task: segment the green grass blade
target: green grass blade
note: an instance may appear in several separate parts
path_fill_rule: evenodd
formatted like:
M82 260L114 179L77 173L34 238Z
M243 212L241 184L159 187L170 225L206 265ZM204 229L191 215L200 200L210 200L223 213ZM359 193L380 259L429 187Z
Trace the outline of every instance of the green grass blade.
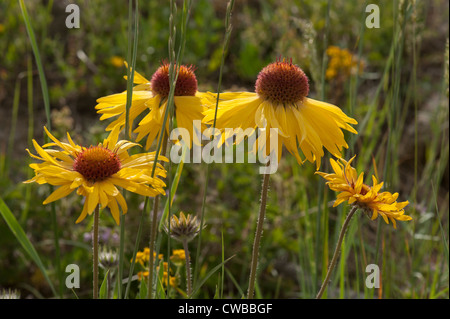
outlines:
M45 111L47 122L47 127L51 132L50 107L50 102L47 83L43 67L39 50L36 39L27 10L25 4L23 0L19 0L20 5L26 28L28 34L38 70L39 78L41 86L43 96Z
M109 299L107 298L108 292L108 288L109 290L108 283L108 276L110 271L109 268L106 272L103 280L99 290L99 299Z
M38 69L39 78L42 92L47 123L46 126L50 132L52 128L51 124L50 109L50 101L48 87L37 42L25 4L23 0L19 0L20 7L32 49L35 59L36 64ZM55 257L56 271L58 276L59 282L59 294L62 298L62 274L60 261L59 242L58 227L57 229L56 216L55 203L51 203L51 209L52 221L54 229L55 253ZM53 186L50 187L50 192L53 192Z
M227 262L232 258L235 256L233 255L221 263L217 265L206 274L205 277L198 281L195 286L192 293L191 297L194 298L194 297L201 287L209 278L211 276Z
M15 217L10 210L8 206L4 202L0 197L0 212L3 218L13 233L16 238L30 257L36 264L41 271L43 275L48 283L53 293L56 295L56 291L54 287L47 274L46 269L41 260L37 252L31 242L30 242L23 229L20 225Z
M139 26L138 21L139 14L138 13L138 0L135 1L134 26L134 33L132 26L131 28L133 15L132 0L129 0L129 12L128 21L129 25L128 32L128 51L127 56L128 62L127 69L127 93L125 109L125 134L128 141L130 138L129 110L132 104L132 99L134 76L136 65L136 61L138 37L138 30ZM125 229L124 225L125 221L124 215L122 213L120 224L120 231L119 256L118 279L118 295L120 300L123 297L122 286L124 254L124 247ZM130 57L132 61L130 66Z
M173 181L171 181L172 185L171 186L170 196L166 199L164 210L161 218L160 221L159 227L159 231L161 231L164 224L169 211L169 199L171 204L173 203L173 199L178 187L182 172L183 171L184 163L185 162L181 161L178 166ZM183 147L182 154L182 158L184 158L186 153L187 147L185 144Z

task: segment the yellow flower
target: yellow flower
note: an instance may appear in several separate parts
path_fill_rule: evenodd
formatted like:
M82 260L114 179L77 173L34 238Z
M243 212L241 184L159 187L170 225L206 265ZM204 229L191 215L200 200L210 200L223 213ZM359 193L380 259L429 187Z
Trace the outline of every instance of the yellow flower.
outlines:
M169 279L169 285L174 288L178 287L180 281L178 276L170 276ZM167 280L168 272L166 271L164 271L161 279L164 286L167 286Z
M124 63L124 59L122 57L118 56L112 56L109 60L110 63L117 68L122 67Z
M318 169L324 154L323 146L334 155L340 155L341 147L348 147L342 129L358 134L349 124L357 124L356 120L345 115L341 109L333 105L312 99L307 97L309 90L308 80L304 72L297 66L285 60L280 59L262 69L258 76L255 86L255 92L221 93L217 115L216 127L222 131L226 128L254 129L259 128L266 131L256 140L253 151L257 148L269 155L274 151L280 161L283 144L295 157L300 165L306 160L299 155L299 147L306 159L311 162L315 162ZM278 129L278 148L270 144L270 128ZM215 110L211 108L205 112L204 122L208 124L213 123ZM222 136L222 143L230 137L225 132Z
M119 224L120 218L119 205L124 215L127 211L127 204L117 186L144 196L155 196L159 194L165 194L164 190L165 184L158 176L165 177L166 171L158 162L153 179L151 173L155 157L155 153L145 153L129 156L127 150L139 144L123 140L118 141L119 129L115 128L104 141L96 146L84 147L75 144L68 133L67 136L69 143L60 142L44 127L46 133L53 142L41 146L33 139L33 144L39 156L34 155L27 149L30 156L43 162L30 164L35 173L34 177L24 183L35 182L39 184L47 183L58 187L51 195L46 198L43 204L47 204L64 197L76 190L77 194L85 197L83 209L76 223L80 222L99 205L103 208L109 207L114 220ZM49 148L57 145L61 150ZM167 161L163 156L158 158Z
M363 69L363 62L358 60L349 50L345 49L341 49L336 46L331 46L327 48L326 53L330 58L326 72L326 78L331 79L336 77L339 75L346 77L357 72L361 73Z
M149 247L145 247L143 251L138 251L136 254L136 258L135 262L140 264L145 267L145 264L148 263L150 255L150 251ZM163 254L159 254L158 257L160 260L163 259ZM153 252L153 255L155 259L156 257L156 252ZM130 262L132 261L131 259Z
M147 271L141 271L137 273L138 279L139 281L143 281L141 280L148 278L149 274L149 272Z
M170 255L170 260L176 265L174 266L180 267L184 265L185 263L186 258L185 251L182 249L175 249L177 250L173 250L173 253L171 257Z
M145 149L149 149L155 139L161 132L170 88L169 83L169 63L163 62L162 64L153 75L150 81L136 71L134 81L136 85L133 89L132 100L132 104L129 111L130 132L132 128L134 120L140 115L147 111L147 114L142 118L134 132L138 134L136 141L138 142L145 137L147 137ZM202 142L197 138L199 133L193 126L193 120L201 121L203 117L203 113L206 109L208 94L197 91L197 80L195 75L193 66L180 65L179 72L175 88L174 95L175 117L178 128L183 128L187 129L190 135L190 140L188 146L192 145L192 141L198 143ZM108 131L117 126L123 128L125 125L125 108L127 91L120 93L98 98L96 108L101 115L100 120L104 120L110 118L118 116L118 118L109 124L106 130ZM202 133L205 127L202 123L199 129ZM166 125L166 131L168 135L169 123L167 120Z
M330 162L334 172L330 174L321 172L315 172L327 180L327 184L330 189L339 193L333 207L335 207L346 201L350 204L354 205L361 209L365 212L370 215L372 220L376 219L380 215L388 225L390 220L393 224L396 229L396 220L407 221L412 219L410 216L406 215L404 209L409 203L408 201L400 202L396 201L399 195L398 193L391 194L390 192L380 192L384 182L379 183L376 177L372 176L373 185L369 186L363 183L364 177L364 172L358 176L356 169L350 165L356 156L347 161L339 157L339 163L330 158Z

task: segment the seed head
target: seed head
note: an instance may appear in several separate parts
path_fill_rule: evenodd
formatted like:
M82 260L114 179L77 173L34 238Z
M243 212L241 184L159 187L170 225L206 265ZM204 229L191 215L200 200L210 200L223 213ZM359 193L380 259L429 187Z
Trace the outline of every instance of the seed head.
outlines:
M74 159L73 169L81 174L88 180L94 182L101 181L118 172L121 168L121 163L118 155L114 152L101 146L92 146L80 152L75 160Z
M198 86L196 77L194 72L195 68L191 65L191 66L180 65L179 71L174 94L176 96L195 96ZM170 89L169 80L169 68L170 64L164 61L162 64L153 75L151 81L151 86L153 94L158 94L164 97L168 97Z
M288 61L280 58L275 62L268 65L262 69L257 78L255 85L255 91L260 97L269 101L275 104L292 104L303 100L308 95L309 89L308 79L302 69L292 63L292 60Z

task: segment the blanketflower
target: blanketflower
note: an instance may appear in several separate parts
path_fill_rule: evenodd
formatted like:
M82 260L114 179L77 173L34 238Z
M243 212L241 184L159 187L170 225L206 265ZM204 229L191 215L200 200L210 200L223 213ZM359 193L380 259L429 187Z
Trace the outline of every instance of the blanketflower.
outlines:
M137 85L133 88L132 99L132 104L129 110L130 133L135 119L142 114L145 114L134 131L137 135L136 141L138 142L145 137L148 137L144 148L149 149L155 139L162 130L170 87L169 82L169 63L163 62L149 80L135 71L134 82ZM187 129L190 134L190 141L186 141L189 147L193 142L200 143L199 135L205 128L204 123L198 128L199 132L193 126L193 120L201 121L203 117L203 112L207 109L209 94L204 93L197 91L198 85L193 66L180 65L178 76L174 92L174 99L176 127ZM100 120L103 120L119 116L105 128L108 132L118 125L122 129L125 125L127 91L120 93L98 98L96 108L101 115ZM167 120L165 128L167 134L169 134L169 123Z
M413 219L409 216L405 214L404 208L410 203L407 201L397 203L398 193L380 192L384 182L379 182L376 177L372 176L373 185L370 186L363 183L365 173L361 172L358 177L356 169L351 166L351 162L355 159L356 155L347 161L339 157L339 163L333 159L329 159L334 173L315 172L328 181L327 184L330 189L339 193L333 207L335 207L346 201L350 204L358 207L370 216L372 220L376 219L379 214L388 225L390 220L396 229L396 220L407 221Z
M301 69L290 61L280 59L262 69L256 80L254 93L246 92L226 92L219 95L219 102L216 121L216 128L226 133L222 135L221 144L226 142L232 132L228 136L224 128L239 128L243 130L260 128L263 132L257 139L253 151L257 148L269 155L274 151L279 162L281 156L283 144L289 152L295 156L300 165L307 160L316 163L318 169L321 163L321 159L324 155L323 146L333 155L340 156L342 147L348 148L342 129L357 134L356 130L348 124L357 124L356 120L346 115L339 107L307 97L309 90L308 78ZM214 122L215 110L212 106L205 113L204 123L210 124ZM278 143L277 147L270 143L270 128L278 129ZM299 147L301 150L306 160L299 154Z
M101 143L96 146L84 147L75 144L67 132L68 143L62 142L57 139L44 127L45 132L53 142L40 146L33 138L33 145L39 156L33 154L27 149L30 156L43 162L30 164L35 173L34 177L24 183L35 182L39 184L48 184L59 187L43 201L44 205L67 196L76 190L77 194L86 197L81 214L75 222L79 223L99 205L103 208L109 207L115 221L118 225L120 221L119 205L124 215L127 211L127 203L117 186L138 194L151 197L161 194L165 194L164 188L165 184L159 177L166 177L166 170L157 162L153 178L151 176L156 153L140 153L130 156L127 149L139 145L125 140L118 141L120 131L118 127L114 128L107 138ZM165 157L160 156L160 160L168 161ZM59 146L60 150L49 147Z

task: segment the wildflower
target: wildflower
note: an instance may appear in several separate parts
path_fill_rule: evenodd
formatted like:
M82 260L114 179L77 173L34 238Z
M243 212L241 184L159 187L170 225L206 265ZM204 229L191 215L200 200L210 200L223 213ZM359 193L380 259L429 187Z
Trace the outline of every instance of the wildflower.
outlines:
M308 78L302 70L290 61L278 59L261 70L255 84L255 93L243 92L220 94L220 98L216 122L216 127L221 130L228 128L254 129L258 127L265 130L266 136L259 136L254 147L264 150L267 156L274 151L280 161L283 144L295 157L300 165L306 160L299 155L299 147L306 159L311 162L315 161L318 169L321 162L321 158L324 154L323 146L334 155L339 155L342 147L348 148L342 129L358 134L349 124L357 124L356 120L347 116L340 108L327 103L308 98L309 88ZM278 148L272 145L267 146L271 127L278 130ZM211 108L205 112L204 122L210 124L214 121L215 110ZM222 141L223 142L230 137L225 134Z
M20 299L20 291L16 289L13 289L10 288L6 289L1 289L0 292L0 299Z
M150 81L136 71L134 81L136 85L133 89L132 100L132 104L129 110L130 133L132 128L134 120L140 115L148 111L139 123L134 132L138 134L136 141L138 142L145 137L147 137L145 148L149 149L156 137L162 129L170 89L169 80L169 63L163 62L153 75ZM198 86L193 66L180 65L177 81L175 86L174 97L175 115L177 127L187 129L191 137L189 143L191 146L193 141L199 144L198 133L194 131L193 120L200 120L204 117L202 113L206 110L206 99L211 95L204 93L198 92ZM118 118L109 124L106 130L108 131L118 126L122 129L125 125L125 108L127 93L126 91L121 93L111 95L104 97L98 99L96 108L101 115L100 120L104 120L110 118L118 116ZM165 128L168 135L169 122L167 122ZM202 124L201 131L206 127Z
M118 68L122 66L123 66L124 62L124 59L122 57L118 56L112 56L109 60L109 61L114 67Z
M184 265L185 264L186 256L185 251L182 249L175 249L177 250L173 250L173 253L171 257L170 255L170 260L175 266L180 267Z
M179 241L182 242L186 240L188 242L194 238L198 234L200 230L200 225L197 220L196 216L192 217L192 215L188 213L186 217L183 212L180 212L180 217L173 215L170 221L170 232L169 229L169 225L165 225L165 229L168 234L170 233L170 236Z
M115 268L118 264L118 256L117 252L103 247L104 248L100 251L99 258L99 263L102 268L106 269L110 269Z
M180 280L179 276L169 276L169 285L174 288L178 287ZM169 272L165 271L163 273L162 279L161 279L164 286L167 286L167 281L168 273Z
M326 72L326 78L329 79L335 78L339 75L346 77L357 72L361 72L363 68L363 62L358 60L349 50L345 49L341 49L336 46L329 46L326 52L330 58Z
M178 219L174 214L167 225L165 225L165 230L170 236L179 241L182 242L184 250L184 255L186 267L187 296L190 297L192 292L191 274L189 253L188 246L188 242L192 240L200 231L201 227L197 220L196 216L192 217L189 213L186 217L183 212L180 212ZM181 257L181 253L177 253L179 259Z
M129 191L146 196L154 196L164 193L165 184L158 176L165 177L166 171L158 162L154 177L150 177L155 157L155 153L145 153L129 156L127 150L139 144L123 140L118 141L119 129L115 128L104 141L96 146L84 147L75 144L68 133L67 136L69 143L60 142L44 127L46 133L53 142L41 146L33 139L33 144L39 156L33 154L27 149L30 156L43 162L30 164L35 173L34 177L24 183L35 182L39 184L47 183L54 186L59 186L53 193L44 200L44 205L64 197L77 190L77 194L85 197L83 209L76 223L80 222L99 205L103 208L109 207L114 220L119 224L120 218L119 205L124 215L127 211L127 204L117 185ZM57 145L61 150L47 148ZM168 161L163 156L159 159Z
M380 192L384 182L379 182L376 177L372 176L373 186L363 184L364 176L363 172L358 175L356 169L350 165L356 156L354 156L348 162L341 158L339 158L340 163L330 158L330 162L334 172L330 174L321 172L315 172L327 180L327 184L330 189L339 193L333 207L335 207L346 201L350 204L357 207L369 215L373 221L379 214L388 225L390 220L393 224L396 229L396 220L407 221L413 219L409 216L404 214L404 208L410 203L407 201L397 203L398 193Z
M143 281L141 280L148 278L149 274L149 272L147 271L141 271L137 273L138 279L139 281Z
M138 263L142 265L143 266L147 263L148 263L150 255L150 251L149 247L145 247L143 251L138 251L136 254L136 263ZM163 259L163 254L159 254L158 257L159 260ZM153 252L153 255L155 259L156 257L156 252Z

